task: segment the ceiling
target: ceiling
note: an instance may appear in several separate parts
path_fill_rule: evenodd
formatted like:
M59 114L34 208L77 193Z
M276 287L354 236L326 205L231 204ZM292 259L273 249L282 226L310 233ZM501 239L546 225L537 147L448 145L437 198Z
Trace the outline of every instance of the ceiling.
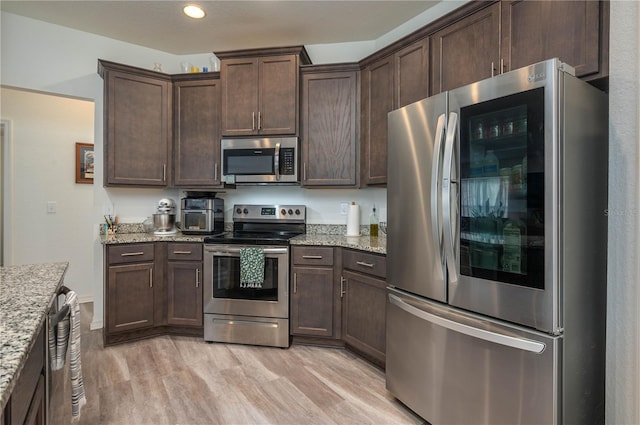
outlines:
M178 55L193 54L251 48L348 42L374 40L441 1L398 0L356 1L339 0L327 1L297 0L282 1L270 0L254 1L244 0L226 1L220 0L188 1L160 0L155 1L49 0L42 1L30 0L0 0L0 10L7 12ZM198 21L187 17L181 11L186 4L198 4L205 10L206 16Z

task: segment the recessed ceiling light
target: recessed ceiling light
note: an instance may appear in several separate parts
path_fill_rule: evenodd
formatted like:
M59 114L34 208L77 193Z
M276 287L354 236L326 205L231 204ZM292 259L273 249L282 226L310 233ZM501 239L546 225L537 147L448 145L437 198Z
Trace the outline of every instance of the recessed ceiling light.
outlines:
M183 8L184 13L188 16L195 19L199 19L204 17L205 16L205 12L198 6L192 5L188 5Z

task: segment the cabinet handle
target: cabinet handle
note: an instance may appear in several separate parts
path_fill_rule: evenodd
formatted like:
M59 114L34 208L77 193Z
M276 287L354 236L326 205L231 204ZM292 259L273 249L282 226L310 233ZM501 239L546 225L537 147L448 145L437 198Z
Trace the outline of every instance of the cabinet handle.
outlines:
M216 162L214 165L214 180L217 180L218 176L218 165Z
M303 165L303 181L307 182L305 181L307 180L306 173L306 162L304 162Z
M363 262L364 261L357 261L356 264L367 267L372 268L373 268L375 264Z
M500 72L501 74L504 73L505 69L504 64L504 60L502 57L500 60Z
M294 277L293 275L294 281L294 289L293 293L296 294L297 292L297 273L294 273Z
M124 257L133 256L137 256L144 255L144 252L132 252L128 253L122 253L121 256Z
M149 287L152 288L153 288L153 268L149 269Z
M198 267L196 270L196 285L195 285L197 289L199 287L200 277L200 271Z
M261 130L261 111L259 111L258 114L258 127L257 125L258 130Z
M305 259L321 259L324 257L320 255L303 255L302 258Z
M188 255L192 253L192 251L175 251L172 253L177 254L184 254Z
M495 68L493 60L491 63L491 77L494 77L494 72Z
M340 292L340 297L343 298L346 293L345 288L346 283L346 279L342 276L341 275L340 282L340 288L341 294Z
M255 112L252 112L252 131L256 129L255 124Z
M166 181L166 164L167 163L163 164L163 182Z

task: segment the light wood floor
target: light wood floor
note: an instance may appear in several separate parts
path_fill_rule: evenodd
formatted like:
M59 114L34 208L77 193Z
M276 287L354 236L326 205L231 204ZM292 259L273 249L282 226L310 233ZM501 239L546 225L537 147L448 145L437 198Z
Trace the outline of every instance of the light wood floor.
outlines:
M422 420L396 400L385 389L384 372L343 349L295 345L286 349L203 342L201 338L166 336L104 348L102 342L102 330L89 331L92 312L92 303L82 304L82 365L87 401L82 410L79 424L338 424L424 424ZM60 406L53 406L58 423L71 423L68 402ZM69 391L68 379L58 379L64 387L56 386L53 391Z

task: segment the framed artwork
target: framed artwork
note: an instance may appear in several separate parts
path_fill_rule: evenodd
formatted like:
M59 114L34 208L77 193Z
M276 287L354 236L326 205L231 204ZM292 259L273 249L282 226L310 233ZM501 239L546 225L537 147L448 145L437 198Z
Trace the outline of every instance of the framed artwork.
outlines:
M93 184L94 176L94 145L86 143L76 143L76 183L89 184Z

